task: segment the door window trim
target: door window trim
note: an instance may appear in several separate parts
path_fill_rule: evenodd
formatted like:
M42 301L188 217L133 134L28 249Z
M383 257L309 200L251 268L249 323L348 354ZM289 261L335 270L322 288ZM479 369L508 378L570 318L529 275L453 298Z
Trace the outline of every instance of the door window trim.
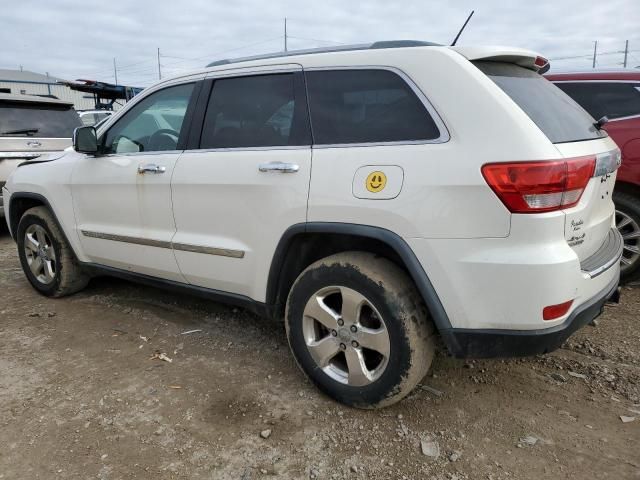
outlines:
M424 93L404 71L396 67L380 65L358 65L356 66L325 66L304 68L304 72L329 71L375 70L389 71L399 76L409 87L417 97L430 115L438 130L439 136L433 139L417 140L405 140L381 142L344 143L328 144L321 144L313 142L313 149L360 147L392 146L438 144L447 143L450 139L450 133L440 115ZM307 97L309 94L307 87ZM312 130L313 132L313 125L311 125Z

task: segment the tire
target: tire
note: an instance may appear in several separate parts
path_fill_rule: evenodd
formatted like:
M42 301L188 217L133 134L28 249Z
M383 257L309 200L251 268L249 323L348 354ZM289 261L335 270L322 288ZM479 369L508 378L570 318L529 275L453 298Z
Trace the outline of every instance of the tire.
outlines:
M89 281L89 277L82 269L60 228L50 212L46 207L34 207L24 213L19 222L16 235L20 262L25 275L33 287L40 293L49 297L61 297L75 293L85 287ZM35 267L33 262L38 262L38 258L42 268ZM47 264L52 266L47 269Z
M613 199L616 206L616 223L620 232L623 236L624 242L623 260L621 264L621 283L628 283L640 279L640 236L640 199L636 196L626 193L614 193Z
M285 326L290 347L299 366L321 391L347 405L360 408L380 408L393 404L407 395L427 373L434 355L433 325L428 317L426 308L413 283L404 271L388 260L365 252L345 252L319 260L304 270L296 280L288 296L285 317Z

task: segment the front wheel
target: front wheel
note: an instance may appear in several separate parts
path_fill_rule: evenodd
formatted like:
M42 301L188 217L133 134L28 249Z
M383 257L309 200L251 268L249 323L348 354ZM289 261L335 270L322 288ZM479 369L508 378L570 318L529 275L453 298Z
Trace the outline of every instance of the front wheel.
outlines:
M286 311L286 327L289 344L300 367L321 390L342 403L361 408L377 408L390 405L405 397L427 373L434 354L433 327L427 315L426 308L410 278L397 266L388 260L363 252L345 252L322 259L308 267L297 279L289 294Z
M71 248L58 225L49 211L46 207L34 207L25 212L19 222L16 235L20 262L25 275L33 287L45 296L54 297L59 297L75 293L87 285L89 278L82 270Z

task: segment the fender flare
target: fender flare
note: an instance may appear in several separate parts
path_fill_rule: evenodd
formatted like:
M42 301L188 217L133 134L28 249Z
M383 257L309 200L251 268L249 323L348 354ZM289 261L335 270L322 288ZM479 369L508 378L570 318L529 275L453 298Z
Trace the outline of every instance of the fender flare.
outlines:
M302 233L325 233L350 235L371 238L386 244L397 254L404 263L421 296L427 307L438 331L445 331L452 328L449 318L424 268L409 245L397 234L389 230L379 227L357 224L329 222L309 222L294 225L288 228L283 234L276 248L269 271L266 294L267 304L275 304L277 296L282 269L287 253L295 236Z
M8 202L9 208L9 218L7 222L9 227L12 238L17 242L17 230L20 218L14 219L12 213L12 204L13 200L26 199L36 200L41 203L50 211L53 218L73 253L78 259L77 254L74 250L72 243L70 243L66 232L59 221L55 211L47 199L43 195L30 192L15 192L11 194Z

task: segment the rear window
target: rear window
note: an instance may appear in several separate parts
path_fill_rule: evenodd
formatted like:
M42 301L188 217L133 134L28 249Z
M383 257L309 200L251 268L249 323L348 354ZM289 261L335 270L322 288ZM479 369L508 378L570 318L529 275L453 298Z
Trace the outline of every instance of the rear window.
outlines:
M22 102L2 102L0 106L0 136L30 136L48 138L71 138L75 128L83 125L75 110L68 106L62 105Z
M553 143L561 143L595 139L606 136L605 132L596 129L594 125L594 119L580 106L561 90L534 71L508 63L485 61L472 62L477 67L497 84L531 119Z
M635 83L613 82L601 82L566 82L556 83L557 86L570 96L595 118L599 119L606 115L609 119L640 115L640 82Z
M419 98L401 77L391 71L383 70L355 69L354 70L312 71L306 73L310 110L314 140L315 144L343 144L430 140L437 139L440 133L434 121Z

